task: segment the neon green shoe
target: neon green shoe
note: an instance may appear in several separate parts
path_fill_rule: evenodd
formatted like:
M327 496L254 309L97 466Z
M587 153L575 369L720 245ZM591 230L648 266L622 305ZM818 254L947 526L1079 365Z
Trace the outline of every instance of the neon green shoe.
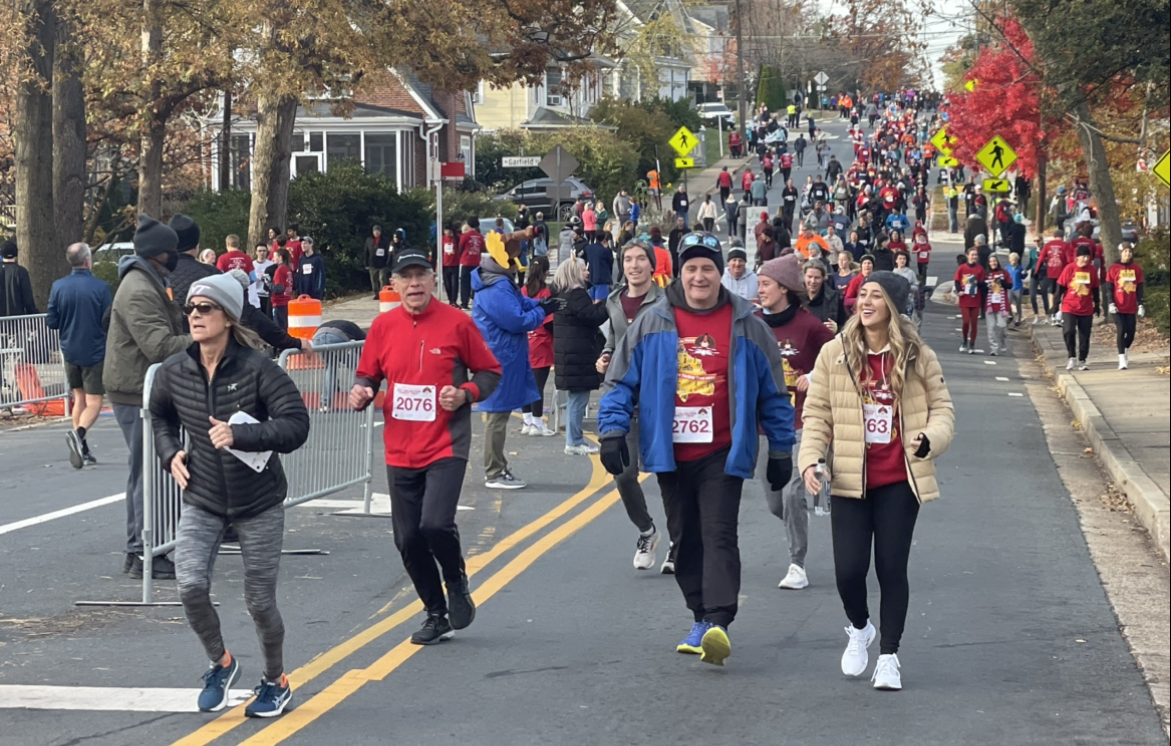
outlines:
M730 656L731 650L730 641L726 630L722 627L714 625L707 630L702 639L701 661L712 665L723 666L726 659Z

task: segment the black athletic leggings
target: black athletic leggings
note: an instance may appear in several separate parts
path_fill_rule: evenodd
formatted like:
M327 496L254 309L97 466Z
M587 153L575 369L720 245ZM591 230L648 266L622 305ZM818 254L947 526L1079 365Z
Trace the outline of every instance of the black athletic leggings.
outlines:
M1088 355L1093 317L1092 315L1081 316L1066 312L1062 316L1063 336L1069 358L1077 357L1078 361L1085 361Z
M864 629L870 616L868 607L866 582L870 567L871 548L873 543L874 562L881 593L880 624L882 654L894 654L898 652L909 604L909 586L907 570L914 528L920 505L907 481L867 490L863 499L831 496L831 518L836 584L847 616L855 628Z
M1133 343L1136 329L1136 314L1129 314L1115 313L1114 317L1116 328L1116 337L1118 353L1124 355Z
M544 368L536 368L533 370L536 381L539 397L535 402L522 406L522 413L531 413L535 419L540 419L544 416L543 403L544 392L551 368L547 367Z

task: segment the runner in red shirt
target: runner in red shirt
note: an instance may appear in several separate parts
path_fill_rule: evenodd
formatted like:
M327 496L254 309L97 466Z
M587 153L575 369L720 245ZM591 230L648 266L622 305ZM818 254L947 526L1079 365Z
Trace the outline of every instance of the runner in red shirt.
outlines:
M226 253L219 257L216 264L217 269L223 274L235 269L240 269L249 275L251 279L255 280L254 271L254 264L252 258L240 250L240 238L233 234L225 238Z
M480 231L478 218L468 218L465 229L458 242L458 261L460 268L460 308L465 310L469 309L473 294L471 284L472 272L479 267L482 254L485 248L484 238Z
M471 596L455 518L471 446L471 404L489 396L501 380L501 368L470 316L435 300L436 278L427 254L410 248L396 256L391 284L402 299L402 305L375 318L361 355L349 401L354 410L368 407L384 379L388 385L383 410L386 425L383 429L395 544L428 614L422 628L411 637L412 644L431 645L454 637L454 630L466 628L475 618L475 606Z
M959 350L962 353L975 354L981 298L981 290L984 286L986 278L984 270L979 261L979 251L974 247L967 251L967 263L958 267L954 277L954 290L957 295L962 317L962 343Z
M742 188L745 193L746 198L751 199L750 189L755 180L755 176L751 168L747 168L742 175Z
M1069 358L1066 370L1086 370L1093 316L1100 311L1100 279L1092 264L1092 249L1086 246L1078 247L1074 263L1066 266L1057 281L1062 294L1061 313L1064 339Z
M1071 248L1062 238L1061 229L1054 229L1053 237L1042 246L1039 261L1045 265L1046 277L1042 284L1041 292L1053 296L1052 306L1055 310L1052 323L1059 323L1055 311L1060 308L1063 292L1057 281L1061 276L1067 264L1072 264Z
M1119 357L1119 370L1125 370L1128 366L1128 350L1133 342L1136 328L1136 317L1146 315L1143 305L1144 277L1141 266L1133 262L1133 247L1128 243L1123 242L1119 247L1120 262L1111 266L1107 272L1105 283L1110 306L1109 311L1114 317L1117 332L1116 339Z
M732 175L728 171L725 165L717 176L717 184L721 197L721 202L727 201L733 185Z
M273 254L273 258L277 263L269 288L270 299L274 321L283 329L288 329L288 304L292 298L293 286L293 276L291 266L291 256L286 248L278 248Z

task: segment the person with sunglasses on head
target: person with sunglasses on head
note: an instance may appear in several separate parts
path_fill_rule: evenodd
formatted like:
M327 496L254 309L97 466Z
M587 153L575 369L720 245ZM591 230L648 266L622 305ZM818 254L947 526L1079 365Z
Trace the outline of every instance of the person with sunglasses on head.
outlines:
M919 336L915 325L900 314L909 301L910 287L905 279L888 271L868 274L860 289L855 313L840 334L821 348L804 402L803 436L797 464L808 491L815 492L830 484L831 522L836 583L847 616L849 641L840 663L846 676L860 676L870 663L867 651L878 633L869 618L866 583L872 551L881 591L881 647L872 680L875 689L902 689L898 653L909 603L907 568L919 506L940 496L933 461L946 451L954 436L955 411L936 355Z
M702 654L702 661L721 666L732 650L726 629L736 617L740 584L738 513L743 481L752 477L757 458L759 423L769 440L768 482L778 491L789 481L794 434L792 405L785 386L783 364L775 339L750 302L729 292L720 282L724 263L718 238L706 232L694 232L680 241L681 276L649 310L634 319L611 359L598 416L602 464L611 474L622 474L632 460L626 441L636 405L640 417L639 454L645 469L657 475L667 512L669 533L678 549L674 574L695 621L690 632L677 647L678 652Z
M606 342L596 364L597 372L604 376L608 371L614 352L634 320L650 309L663 292L655 281L657 256L653 246L642 240L637 240L626 245L622 250L621 259L625 283L611 293L606 302L610 325ZM615 476L615 483L629 518L639 531L633 565L636 570L649 570L656 564L656 552L660 537L649 511L639 479L640 463L638 458L639 424L637 413L631 418L631 426L627 434L627 450L634 453L622 472ZM660 570L662 574L672 574L674 570L674 550L671 546Z
M286 709L292 694L283 663L284 624L275 599L283 539L287 482L278 454L292 453L304 444L311 428L308 413L297 388L287 374L260 350L262 340L239 322L244 305L243 287L234 276L218 275L193 282L183 308L192 330L188 348L169 357L158 370L151 391L149 405L158 457L183 491L175 554L179 596L189 625L199 638L211 663L197 705L202 712L219 711L226 706L232 684L241 676L240 662L225 646L220 621L210 596L213 566L226 532L232 528L238 536L244 567L244 593L249 615L255 624L264 657L263 677L244 713L251 717L277 717Z
M500 384L503 369L470 316L434 298L436 278L428 256L417 249L399 253L392 268L392 286L402 299L402 305L374 319L359 361L349 404L361 411L371 404L384 379L388 385L382 411L387 424L383 431L395 544L428 615L423 625L410 639L414 645L436 645L472 623L475 614L456 522L457 505L468 464L471 442L471 405L490 396Z

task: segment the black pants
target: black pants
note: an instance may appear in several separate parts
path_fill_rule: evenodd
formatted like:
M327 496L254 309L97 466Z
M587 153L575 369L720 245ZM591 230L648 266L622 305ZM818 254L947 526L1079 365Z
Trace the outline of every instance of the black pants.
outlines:
M440 579L440 568L444 580L449 584L461 581L465 570L458 529L455 522L457 506L467 465L466 459L446 458L437 461L422 469L387 467L395 545L402 557L404 565L428 614L444 616L447 612L446 598Z
M721 204L726 202L731 193L731 187L727 187L721 186L719 189Z
M287 306L274 306L272 309L274 322L284 330L288 330L288 307Z
M675 472L657 474L667 516L668 530L677 550L675 578L696 621L706 621L726 628L736 617L741 577L741 563L738 545L738 516L743 480L724 473L729 449L723 449L705 458L688 462L677 462Z
M705 231L709 232L713 231L715 223L715 219L711 218L703 218L702 220Z
M543 405L543 400L545 388L551 368L545 367L543 368L534 368L533 371L536 382L539 398L535 401L522 407L522 413L530 413L538 420L542 418L544 414Z
M464 308L468 308L474 296L471 284L471 276L476 267L460 266L460 306Z
M457 265L452 267L442 267L443 284L445 295L445 300L452 305L458 305L458 300L460 285L460 269Z
M1116 328L1116 337L1118 353L1122 354L1126 353L1129 348L1133 343L1136 329L1136 314L1129 314L1115 313L1114 317Z
M1093 317L1092 315L1080 316L1065 312L1062 316L1063 335L1068 355L1072 358L1076 356L1079 361L1085 361L1088 355Z
M271 299L269 295L258 296L260 304L260 309L262 313L270 318L272 317L272 310Z
M765 181L767 187L771 189L773 181L773 171L770 169L765 169L763 173Z
M832 496L831 521L836 583L847 616L855 628L864 629L869 618L866 582L870 567L871 546L873 541L874 562L881 593L880 624L882 654L894 654L898 652L909 604L909 586L907 570L914 529L920 505L908 483L902 482L868 490L863 499Z

